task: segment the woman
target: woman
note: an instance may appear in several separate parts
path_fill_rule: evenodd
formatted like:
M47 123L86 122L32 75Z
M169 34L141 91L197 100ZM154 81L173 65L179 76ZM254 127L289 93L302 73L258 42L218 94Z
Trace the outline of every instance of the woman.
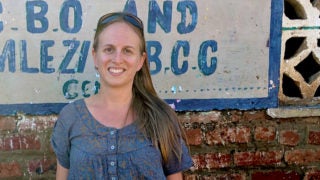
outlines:
M192 161L185 143L185 139L175 113L167 104L158 97L153 86L148 65L142 21L138 17L127 13L117 12L104 15L99 19L94 39L92 54L95 67L100 75L100 88L99 93L86 99L77 100L63 108L55 125L51 141L54 150L57 156L57 179L161 179L182 179L182 172L192 166Z

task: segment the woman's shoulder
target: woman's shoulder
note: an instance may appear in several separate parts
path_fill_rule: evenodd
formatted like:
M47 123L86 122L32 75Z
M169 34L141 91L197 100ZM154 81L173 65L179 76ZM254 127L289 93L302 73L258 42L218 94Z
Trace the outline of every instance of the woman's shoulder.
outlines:
M61 110L59 114L60 115L66 113L71 113L69 112L73 113L77 111L82 108L83 108L84 103L84 99L79 99L77 100L76 100L65 105Z
M80 113L83 111L84 111L85 106L84 105L84 101L83 99L79 99L65 105L61 110L58 116L58 121L63 121L65 123L71 123L80 117L81 117Z

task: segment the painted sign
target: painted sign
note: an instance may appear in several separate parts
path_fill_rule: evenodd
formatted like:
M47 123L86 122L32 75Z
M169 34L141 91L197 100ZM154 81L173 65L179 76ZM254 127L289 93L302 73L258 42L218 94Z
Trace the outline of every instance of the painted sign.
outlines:
M33 114L44 114L57 113L67 103L76 99L89 97L99 91L99 79L94 69L91 54L93 36L98 18L103 14L114 11L128 11L138 15L144 22L147 47L150 69L154 83L159 95L177 110L243 109L277 107L277 100L281 35L281 25L283 2L276 0L266 0L262 1L250 0L215 0L211 1L191 0L170 1L98 0L93 1L81 0L50 0L46 1L38 0L18 1L2 0L0 6L0 114L12 114L20 111Z

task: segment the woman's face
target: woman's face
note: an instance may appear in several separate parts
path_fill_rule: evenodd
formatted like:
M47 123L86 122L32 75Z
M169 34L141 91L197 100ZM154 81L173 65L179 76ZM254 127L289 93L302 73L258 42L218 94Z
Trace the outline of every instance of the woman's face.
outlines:
M132 87L133 82L136 72L140 70L143 64L146 57L146 53L141 53L141 41L137 33L129 25L124 22L115 22L104 29L99 36L98 44L97 49L92 51L95 66L96 66L100 75L101 86L116 87L127 86Z

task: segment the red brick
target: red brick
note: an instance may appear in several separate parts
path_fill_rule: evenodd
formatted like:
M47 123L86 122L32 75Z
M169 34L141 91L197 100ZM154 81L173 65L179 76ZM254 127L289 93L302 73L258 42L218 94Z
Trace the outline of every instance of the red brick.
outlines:
M294 180L299 180L301 179L299 174L296 172L292 171L288 172L280 171L274 171L270 172L254 172L251 177L251 180L283 180L287 179Z
M206 135L206 143L209 145L217 144L222 145L229 143L248 143L250 140L250 128L244 127L237 127L235 128L226 128L216 129L212 131L207 132Z
M0 139L0 150L8 151L9 150L19 150L20 148L20 146L19 137L15 136L11 137L4 137Z
M287 151L285 154L285 161L289 164L297 164L299 165L306 164L314 162L320 162L320 150L318 149L301 149L297 150Z
M268 119L268 116L267 116L265 111L245 111L243 115L243 120L250 121L264 120Z
M195 174L184 174L184 180L246 180L246 178L245 174L241 174L232 173L228 174L213 174L209 175Z
M38 174L42 174L50 170L55 170L56 168L56 160L54 159L41 159L39 160L35 160L29 161L28 166L28 172L36 173Z
M209 175L203 175L199 177L201 178L199 179L204 180L212 180L213 177Z
M243 119L243 113L240 111L229 111L227 114L226 118L232 122L238 122Z
M35 131L40 132L48 129L53 128L55 122L57 117L55 116L38 116L34 117L24 116L23 117L20 121L19 120L17 126L18 130L21 134L21 132Z
M33 149L34 150L38 150L41 148L41 144L39 138L35 135L17 135L13 136L0 138L0 150L8 151L11 150L29 150Z
M280 144L291 146L295 146L299 143L300 139L300 136L296 130L284 130L280 132L280 135L279 140Z
M191 122L206 123L214 122L218 122L218 121L222 120L221 112L217 111L212 111L208 112L203 112L190 114L190 116Z
M182 113L184 114L177 112L178 116L178 119L181 124L187 123L191 123L191 121L190 112Z
M222 145L226 144L225 135L226 137L225 128L224 130L222 129L215 129L217 130L207 132L205 138L206 136L205 141L208 145L219 144L219 145L224 144Z
M183 179L186 180L198 180L199 179L199 175L194 174L190 174L184 173L183 175Z
M202 134L201 129L190 129L185 131L187 136L187 141L189 145L201 145L202 143Z
M281 151L271 151L267 152L238 152L234 154L234 161L235 165L240 166L249 166L268 165L273 165L280 164L283 156Z
M213 177L216 180L245 180L247 179L245 174L241 174L229 173L231 174L227 174L211 175L211 176L210 180L212 180Z
M205 155L206 167L207 169L211 169L222 168L228 167L232 164L231 163L232 158L230 154L218 153L210 153Z
M304 180L319 180L320 178L320 171L308 171L310 172L306 172L306 174L304 178Z
M320 145L320 131L310 131L309 134L308 138L308 142L309 144Z
M15 117L9 116L3 117L5 116L0 116L0 132L3 131L12 131L16 129L16 121Z
M192 158L193 162L193 166L190 168L192 171L199 170L203 170L206 166L205 156L201 154L195 154L197 155L193 155Z
M276 132L275 127L256 127L255 129L254 136L255 140L260 141L265 141L267 142L274 141L276 137Z
M44 126L45 124L44 129L53 128L56 121L58 117L57 115L49 115L47 116L36 116L36 118L40 121L45 122L44 124Z
M244 127L238 127L240 128L236 127L238 128L233 129L234 131L235 132L230 134L235 135L233 136L235 137L230 140L230 142L241 143L248 143L250 141L250 137L251 133L250 128ZM232 140L234 139L234 141Z
M0 162L0 179L14 177L20 177L22 176L22 172L20 164L16 162L10 162L4 163L6 162Z
M38 150L41 148L41 143L39 137L35 135L27 135L25 136L20 136L21 144L21 146L20 146L22 150L26 149L31 150L29 149Z

